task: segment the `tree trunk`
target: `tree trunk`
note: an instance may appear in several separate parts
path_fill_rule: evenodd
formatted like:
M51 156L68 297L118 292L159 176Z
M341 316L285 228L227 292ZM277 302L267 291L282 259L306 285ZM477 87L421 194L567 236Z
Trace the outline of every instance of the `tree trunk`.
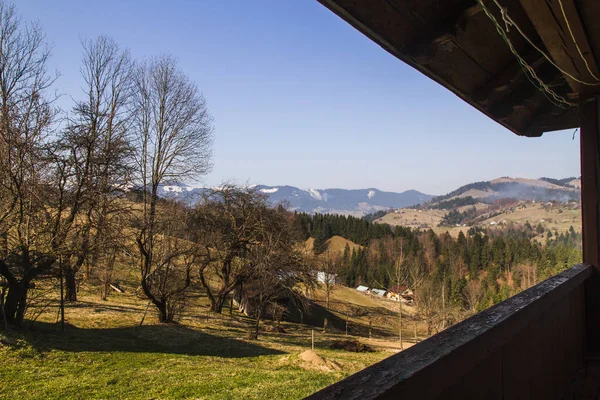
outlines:
M150 290L145 279L142 279L141 284L142 289L147 298L155 305L158 311L159 317L159 322L164 323L168 323L173 322L174 315L168 313L167 304L165 299L158 298L153 295Z
M159 322L162 323L169 323L173 322L173 315L169 314L167 309L167 305L165 301L161 301L159 302L154 302L158 310L159 316Z
M100 296L101 300L106 301L108 296L109 288L109 283L107 282L102 282L101 285L101 291Z
M250 333L249 338L249 339L254 340L258 339L260 324L261 319L262 315L262 310L259 309L255 318L255 323L253 329Z
M403 350L403 346L402 329L402 304L403 303L399 302L399 333L400 349Z
M66 293L65 297L65 301L70 302L77 302L77 291L76 272L73 268L69 267L64 267L65 289Z
M25 311L27 296L28 283L19 280L17 283L9 286L4 305L4 311L7 323L20 328L22 322L23 322Z
M258 337L260 325L261 316L259 312L258 318L257 316L256 320L254 334L254 339L258 339Z
M220 294L211 299L211 303L210 310L212 312L221 313L226 300L226 295L224 296Z

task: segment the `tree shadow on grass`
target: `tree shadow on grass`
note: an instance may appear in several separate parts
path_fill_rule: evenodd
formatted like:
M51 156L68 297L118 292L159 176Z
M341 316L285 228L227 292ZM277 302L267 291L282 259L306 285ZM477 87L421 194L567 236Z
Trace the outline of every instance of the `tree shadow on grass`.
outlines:
M80 328L70 325L65 325L65 332L56 332L56 325L37 322L35 331L28 331L25 336L31 345L41 351L56 350L72 352L122 352L159 353L201 356L210 356L226 358L238 358L268 355L284 354L283 352L240 340L213 335L181 325L156 325L109 328Z

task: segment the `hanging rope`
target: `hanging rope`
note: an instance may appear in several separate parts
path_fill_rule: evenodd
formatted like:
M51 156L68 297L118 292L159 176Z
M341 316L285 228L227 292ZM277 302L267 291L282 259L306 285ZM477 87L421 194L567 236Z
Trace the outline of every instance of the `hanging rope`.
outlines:
M600 82L594 83L587 82L580 79L574 76L566 71L560 67L541 49L530 39L516 23L508 14L505 8L500 4L498 0L493 0L496 5L500 10L502 14L504 20L511 24L532 47L533 47L542 55L556 68L564 75L575 81L584 85L591 86L600 86ZM478 0L479 4L485 7L482 2L483 1Z
M592 72L587 60L584 56L577 42L568 19L564 10L562 0L558 0L561 10L564 19L569 32L577 50L585 65L589 73L595 80L600 81L600 78L599 78Z
M521 57L508 37L508 36L496 18L484 4L482 0L477 0L477 1L487 16L494 24L499 34L507 44L511 52L514 54L523 70L526 77L537 89L541 91L550 102L557 106L566 109L577 105L570 102L563 97L559 95L554 91L538 77L534 69ZM519 29L505 11L503 14L503 19L507 25L514 26L518 31ZM499 10L502 10L501 5ZM495 0L496 4L498 5L497 1Z

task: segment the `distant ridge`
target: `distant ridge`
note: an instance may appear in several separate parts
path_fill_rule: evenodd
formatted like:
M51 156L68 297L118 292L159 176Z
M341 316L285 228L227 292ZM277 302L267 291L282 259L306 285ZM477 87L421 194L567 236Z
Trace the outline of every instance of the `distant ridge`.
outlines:
M267 195L271 205L286 204L290 210L311 213L331 213L349 215L360 217L372 213L421 205L430 207L449 200L471 197L478 202L492 202L499 199L508 198L519 200L552 201L578 201L580 197L580 179L575 177L560 179L547 178L533 179L509 177L502 177L488 181L474 182L463 186L442 196L434 196L414 190L409 190L402 192L386 192L374 188L360 189L341 189L337 188L323 189L302 188L286 185L269 186L265 185L254 185L253 188ZM200 200L203 192L209 189L177 185L160 186L160 196L166 198L174 198L193 205Z
M360 189L302 189L287 185L275 186L257 185L252 187L267 195L269 202L273 205L285 203L291 211L315 213L332 213L359 216L378 211L412 206L429 201L434 197L415 190L410 190L398 193L382 191L374 188ZM205 188L196 188L185 186L172 185L160 187L160 197L169 198L176 198L189 204L194 204L199 201Z

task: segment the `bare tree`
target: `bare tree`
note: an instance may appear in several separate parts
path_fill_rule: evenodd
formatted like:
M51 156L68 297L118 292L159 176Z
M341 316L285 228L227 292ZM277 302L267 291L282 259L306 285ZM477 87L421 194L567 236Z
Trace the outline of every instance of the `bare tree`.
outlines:
M196 208L194 219L198 236L197 241L202 243L204 249L202 266L199 271L200 282L206 291L211 303L211 311L220 313L228 295L232 290L251 277L254 272L255 262L251 256L256 247L260 246L265 237L266 231L262 228L261 221L263 215L269 211L265 196L255 190L240 188L233 185L223 185L223 187L207 191L203 199Z
M274 310L281 311L283 302L304 312L308 310L308 300L302 293L302 289L311 285L314 280L308 264L294 246L291 221L285 217L284 212L280 210L264 209L258 218L257 229L261 230L261 240L259 244L253 247L249 256L253 265L252 273L246 285L252 289L253 295L253 315L255 322L253 329L251 329L249 337L253 339L258 338L260 322L268 308Z
M131 159L132 153L127 135L131 119L127 108L131 93L132 65L128 51L122 51L112 39L102 37L82 43L84 51L81 72L85 84L84 88L85 98L75 104L69 123L59 142L59 149L62 153L68 185L63 188L68 192L61 198L69 200L66 204L73 215L78 212L82 215L75 234L68 236L62 264L66 285L66 301L76 301L76 275L89 257L88 265L95 265L104 260L100 255L99 249L118 246L122 235L114 235L115 222L119 222L126 210L120 198L132 177Z
M158 309L162 319L166 319L165 307L152 289L153 271L160 261L156 260L157 238L159 223L158 207L160 185L190 179L196 179L207 173L211 168L210 164L213 127L205 100L194 83L189 80L178 68L175 60L167 55L153 59L138 66L134 79L133 110L138 183L142 191L142 209L138 223L139 229L136 240L140 256L141 287L144 293Z
M330 296L335 287L337 276L342 267L342 259L340 254L332 254L328 249L326 252L321 254L321 257L317 256L317 261L316 265L319 269L317 272L318 276L317 277L318 281L323 284L326 294L326 308L330 309Z
M521 264L517 266L517 271L520 275L521 279L521 290L527 289L537 283L537 270L534 265L526 264Z
M51 225L57 216L49 213L44 202L48 188L45 184L49 165L46 155L47 135L50 131L56 112L52 104L54 99L45 95L55 79L47 73L47 63L51 52L45 41L45 37L39 25L23 23L16 13L15 6L0 1L0 239L0 273L6 281L8 288L4 302L4 313L7 323L20 326L24 316L28 290L32 281L39 275L50 270L58 257L47 245L51 238Z
M418 305L418 314L425 323L427 328L427 335L431 335L439 322L443 318L440 311L442 308L441 299L439 295L439 289L433 281L426 281L421 286L419 291L415 292L416 298Z
M181 314L186 303L187 290L191 283L191 272L196 263L199 254L195 243L191 241L189 225L189 209L182 205L171 202L161 202L160 208L156 226L156 235L154 243L152 263L145 280L144 296L150 294L150 300L157 306L160 322L173 322L176 317Z
M480 281L471 279L467 283L463 291L465 300L468 305L470 311L474 314L477 312L477 307L483 295L483 291L482 286Z
M388 247L390 247L393 263L393 267L389 273L389 280L394 283L398 296L402 294L401 289L405 284L410 276L410 274L405 273L405 268L404 239L401 237L395 239L390 237ZM403 350L403 340L402 331L403 327L402 312L402 298L398 297L398 335L400 344L400 349ZM411 278L411 283L414 283Z

